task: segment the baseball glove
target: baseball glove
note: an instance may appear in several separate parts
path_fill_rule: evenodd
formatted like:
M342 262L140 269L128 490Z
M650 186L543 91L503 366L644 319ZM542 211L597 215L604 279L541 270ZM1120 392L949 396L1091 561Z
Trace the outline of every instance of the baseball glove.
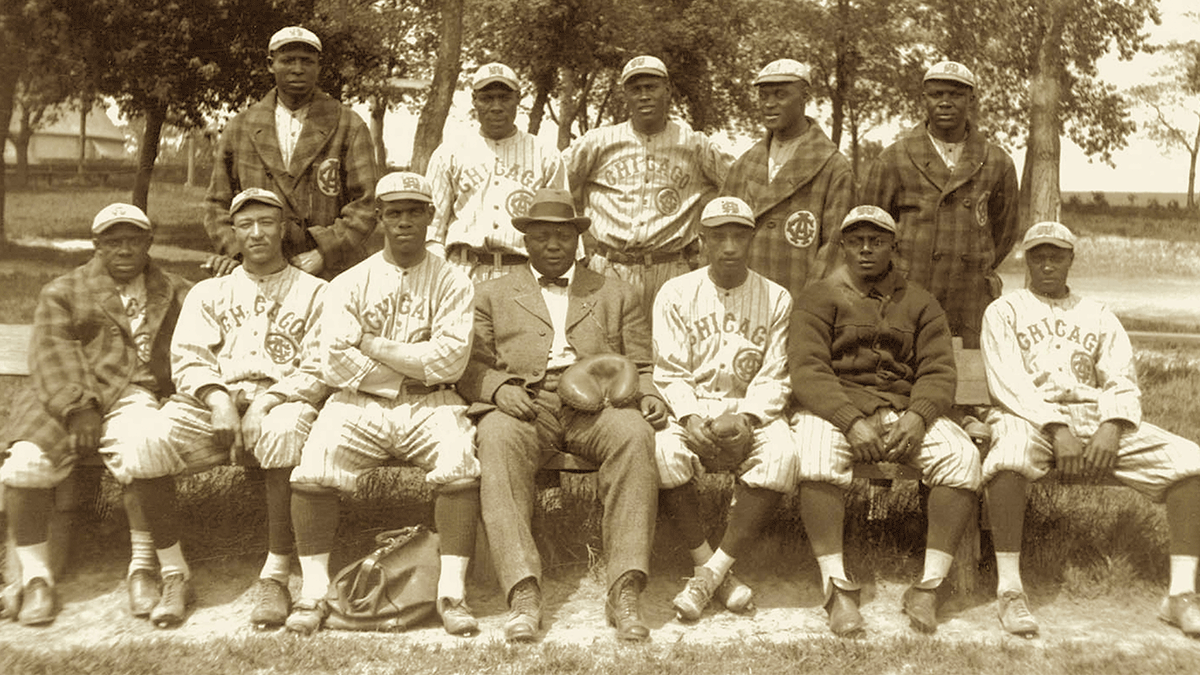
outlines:
M565 370L560 378L557 391L564 404L583 412L597 412L606 407L624 407L636 401L639 393L639 374L636 366L631 360L620 354L607 353L583 358Z
M713 419L709 426L709 431L716 440L719 450L718 454L705 462L706 467L714 471L734 471L743 463L750 453L753 442L753 430L746 416L734 413L726 412Z

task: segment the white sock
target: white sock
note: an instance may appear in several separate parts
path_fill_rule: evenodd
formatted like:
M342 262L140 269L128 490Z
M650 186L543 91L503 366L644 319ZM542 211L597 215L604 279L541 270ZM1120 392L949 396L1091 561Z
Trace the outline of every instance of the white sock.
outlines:
M939 581L947 576L953 560L953 555L939 550L927 548L925 555L924 566L924 572L922 578L922 583L935 580Z
M736 560L728 555L724 550L719 548L709 559L704 566L715 573L718 581L722 581Z
M330 582L328 569L329 553L325 553L309 556L300 556L299 561L303 578L299 597L303 599L314 600L322 599L326 596Z
M998 575L997 596L1002 595L1006 592L1011 591L1023 592L1023 585L1020 575L1020 552L1004 552L996 551L995 555Z
M817 559L822 579L822 589L826 596L830 593L830 580L834 578L841 579L847 579L844 567L843 553L836 553L820 556Z
M290 576L290 556L286 555L269 553L259 576L264 579L272 579L286 586Z
M694 566L702 566L711 558L714 553L709 543L707 541L696 548L689 551L692 561Z
M1196 579L1198 564L1200 560L1197 556L1179 555L1170 555L1170 572L1169 595L1173 596L1188 593L1194 593L1196 589Z
M49 585L53 586L55 582L49 568L49 542L41 542L36 544L16 547L15 552L17 559L21 565L21 576L22 584L26 585L35 578L43 578Z
M130 530L131 544L131 556L128 573L132 574L135 570L145 570L153 572L157 570L159 564L151 533L147 531Z
M441 568L438 583L437 597L458 600L465 598L465 587L469 556L440 555Z
M161 574L164 578L172 574L178 573L182 573L186 579L190 579L190 569L182 553L180 542L177 542L169 548L163 549L157 549L156 553L160 564Z

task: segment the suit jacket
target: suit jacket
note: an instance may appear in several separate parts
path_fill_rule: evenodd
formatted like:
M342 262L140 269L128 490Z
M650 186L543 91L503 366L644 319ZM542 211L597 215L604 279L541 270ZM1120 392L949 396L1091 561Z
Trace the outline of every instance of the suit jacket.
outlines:
M500 385L511 382L528 387L541 381L545 376L553 334L553 327L540 287L528 267L483 283L476 287L474 329L471 359L457 385L460 394L471 404L469 415L478 416L494 408L493 398ZM620 353L630 358L639 368L641 394L661 398L653 384L651 338L648 322L640 302L640 294L621 280L609 278L577 265L568 292L566 338L580 358L601 353Z
M274 191L284 202L285 231L283 247L285 258L317 248L324 258L325 268L321 276L327 279L368 257L367 240L375 229L373 193L376 179L375 155L368 127L356 113L325 93L317 91L288 167L284 165L275 126L276 91L272 89L266 96L232 119L222 133L206 198L205 228L218 254L233 256L239 254L233 239L228 210L234 195L247 188L256 187Z

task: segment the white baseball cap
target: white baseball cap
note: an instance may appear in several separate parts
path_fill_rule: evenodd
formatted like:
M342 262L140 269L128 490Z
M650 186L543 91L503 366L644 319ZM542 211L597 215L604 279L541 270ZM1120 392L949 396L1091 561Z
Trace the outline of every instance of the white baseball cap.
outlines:
M967 67L960 63L952 61L942 61L931 66L924 75L923 82L933 80L945 80L957 82L975 88L976 84L976 77Z
M481 66L472 77L472 89L476 92L493 83L500 83L515 91L520 90L516 74L509 66L498 62L493 62Z
M780 59L767 64L760 72L751 84L756 85L771 83L787 83L801 81L811 84L810 74L811 70L809 66L792 59Z
M859 223L869 223L894 234L897 233L898 228L896 223L890 214L877 206L871 205L861 205L852 209L844 219L838 231L844 231Z
M634 58L627 62L623 69L619 79L619 84L624 85L628 80L637 75L647 74L664 78L668 77L667 69L663 61L656 57L648 55L641 55Z
M279 208L283 208L283 204L279 197L272 191L255 187L251 187L246 189L239 193L232 199L229 211L230 215L233 215L248 203L255 202L260 203Z
M400 171L387 174L377 182L375 193L377 199L385 201L414 200L432 204L432 192L428 180L419 173Z
M114 203L105 207L97 213L93 220L91 231L93 235L99 235L114 225L121 223L129 223L147 231L152 231L151 222L141 209L133 205L122 203Z
M752 210L746 202L736 197L725 196L716 198L709 202L702 211L700 222L703 227L716 227L728 223L732 223L754 228L756 224Z
M1049 244L1060 248L1074 250L1077 238L1064 224L1052 221L1044 221L1033 225L1026 231L1022 244L1022 250L1027 251L1040 244Z
M323 51L320 39L312 32L300 26L289 26L278 31L271 36L269 43L269 52L274 52L284 46L291 43L301 43L312 47L319 52Z

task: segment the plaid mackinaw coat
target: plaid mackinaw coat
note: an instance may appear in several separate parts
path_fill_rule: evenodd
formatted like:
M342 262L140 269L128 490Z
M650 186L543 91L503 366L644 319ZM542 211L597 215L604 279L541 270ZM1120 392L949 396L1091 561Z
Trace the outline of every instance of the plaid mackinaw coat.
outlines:
M273 191L284 203L285 231L283 249L286 258L317 248L324 258L323 278L328 279L368 257L367 240L375 229L374 188L377 177L374 151L368 128L359 115L324 92L316 92L289 165L284 167L275 125L276 89L272 89L266 96L232 119L222 133L206 198L205 228L219 255L238 256L230 228L231 218L228 212L233 196L246 188L257 187Z
M133 381L137 368L138 351L128 318L115 283L98 257L51 281L42 289L36 306L29 364L31 373L28 384L16 396L7 427L0 436L0 449L20 440L36 443L56 464L67 455L65 422L72 413L92 407L104 415L130 383L142 385L163 399L174 391L170 371L170 341L190 282L151 263L145 271L146 303L145 328L152 337L148 365L152 381Z
M842 220L856 203L854 181L849 161L810 117L809 126L793 156L780 170L773 181L768 181L768 158L770 135L756 143L732 165L721 192L722 196L736 196L747 202L755 214L758 230L748 256L748 267L786 288L795 299L807 284L823 277L836 266L834 243Z
M910 279L931 292L946 311L952 334L963 338L965 348L978 348L984 310L1000 293L1000 280L995 270L1012 249L1018 237L1018 183L1013 161L1001 148L989 142L968 122L968 135L956 170L952 173L937 153L922 122L884 151L869 171L861 195L863 203L880 206L894 217L899 225L896 267Z

